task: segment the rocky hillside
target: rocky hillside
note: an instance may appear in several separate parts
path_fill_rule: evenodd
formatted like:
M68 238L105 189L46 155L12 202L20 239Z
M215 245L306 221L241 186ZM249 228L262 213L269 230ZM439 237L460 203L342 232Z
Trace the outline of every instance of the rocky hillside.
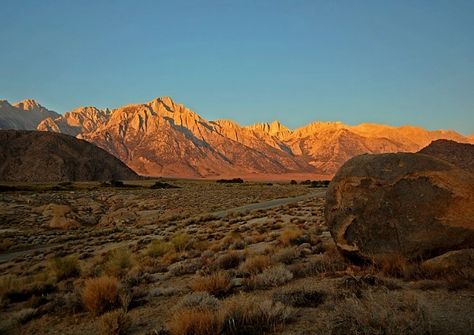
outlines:
M117 158L86 141L67 135L48 132L13 130L0 130L0 181L26 181L30 182L45 181L75 181L86 180L137 179L137 175Z
M419 151L421 153L439 158L470 172L474 174L474 145L465 143L458 143L454 141L446 140L436 140L426 147Z
M49 117L56 118L61 116L55 112L49 110L42 106L34 100L28 99L15 104L11 104L5 100L0 100L0 129L20 129L31 130L35 129L41 121Z
M209 121L168 97L161 97L146 103L123 106L110 111L89 107L82 107L60 116L47 117L37 126L38 130L51 131L73 135L96 144L119 158L138 173L151 176L201 177L208 178L234 177L280 179L330 178L345 161L354 156L365 153L416 152L436 139L447 139L459 142L474 143L474 139L463 136L453 131L430 131L412 126L394 127L376 124L363 124L351 126L338 122L315 122L292 131L279 122L261 123L244 127L231 120Z
M98 126L106 122L108 119L110 112L109 110L102 110L95 107L80 107L70 112L67 112L63 115L55 117L56 118L49 117L40 122L36 128L42 131L49 131L67 134L74 136L76 136L81 133L94 131Z

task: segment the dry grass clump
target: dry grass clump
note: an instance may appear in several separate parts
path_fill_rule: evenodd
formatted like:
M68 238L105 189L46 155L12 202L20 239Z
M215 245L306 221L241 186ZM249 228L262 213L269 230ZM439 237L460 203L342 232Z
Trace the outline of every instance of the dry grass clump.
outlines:
M194 292L184 296L177 305L177 309L186 309L184 308L193 309L199 309L212 310L216 311L220 309L221 305L221 301L207 292Z
M9 275L0 277L0 306L10 302L21 302L26 301L34 297L39 297L44 296L55 291L56 287L50 279L47 273L34 276L20 277Z
M101 316L100 321L100 333L104 335L123 335L127 334L131 326L131 319L129 315L125 311L121 310L115 310L117 311L108 312Z
M119 282L116 277L105 276L94 278L86 280L84 289L82 295L82 299L85 309L96 315L99 315L107 311L109 311L119 306Z
M81 271L78 259L76 256L61 257L63 258L57 257L53 258L49 261L49 265L50 269L56 278L57 281L59 281L70 278L79 276Z
M289 227L284 229L281 233L279 237L279 240L283 246L288 246L296 243L299 237L303 235L303 233L299 228L295 227Z
M245 280L245 286L250 289L260 289L272 287L280 286L288 282L293 279L293 274L283 265L277 265L265 269L262 273L257 274L253 275Z
M327 294L318 290L301 288L292 289L276 292L273 295L273 300L279 302L283 303L285 305L295 307L316 307L323 303L323 302Z
M279 263L290 264L292 263L301 256L301 252L298 248L294 247L286 247L288 248L279 249L272 257L275 262Z
M190 235L185 232L181 232L176 234L172 237L170 241L174 247L177 252L183 252L192 248L192 239Z
M206 276L198 277L193 280L190 286L193 291L198 292L207 292L215 296L222 296L228 293L231 287L231 282L229 276L224 272L217 272Z
M402 255L398 253L391 254L387 254L380 258L374 260L374 264L378 267L383 275L395 277L408 279L416 276L417 270L416 264L410 264L406 258Z
M216 261L218 268L226 270L234 268L238 266L245 259L245 255L241 252L231 251L219 257Z
M261 334L276 329L279 325L288 321L292 315L293 311L292 309L278 302L276 303L271 300L248 295L239 295L224 301L222 308L215 308L214 304L210 309L204 304L183 306L181 305L167 324L169 332L174 335L216 335L220 334L239 335L244 335Z
M239 266L239 270L243 272L251 275L260 273L264 270L272 265L273 263L270 257L266 255L255 255L249 257Z
M336 314L335 319L332 323L333 327L332 334L336 335L351 334L384 334L388 335L409 334L430 334L430 325L426 318L425 313L414 296L405 294L403 295L396 295L390 294L376 297L369 295L363 299L349 298L336 305Z
M161 240L152 240L148 245L146 250L146 254L151 257L160 257L174 250L174 245L170 242L165 241Z
M105 273L111 276L121 277L125 275L132 267L135 263L131 253L128 248L119 248L112 251L109 256L107 261L105 264Z
M170 334L175 335L220 335L223 324L223 317L221 313L204 309L194 309L187 308L176 311L171 319L167 324Z
M169 273L174 276L179 276L187 274L192 274L196 273L196 271L202 267L202 262L198 260L194 259L188 259L171 264L168 268Z
M260 334L275 330L277 326L287 322L291 317L294 310L278 302L274 302L271 300L249 295L238 295L227 300L224 307L225 313L223 330L222 334L245 335Z

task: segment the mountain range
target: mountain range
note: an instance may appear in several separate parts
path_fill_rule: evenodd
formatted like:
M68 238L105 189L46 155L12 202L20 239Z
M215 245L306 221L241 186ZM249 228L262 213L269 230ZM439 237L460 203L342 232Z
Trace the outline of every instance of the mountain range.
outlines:
M313 179L330 178L346 160L358 154L390 152L416 152L436 139L447 139L462 143L474 143L474 136L464 136L452 130L438 130L432 131L412 126L393 127L386 125L366 123L354 126L344 124L340 122L314 122L292 131L277 121L244 126L230 120L208 121L183 105L176 103L169 97L160 97L146 103L126 105L112 110L93 107L80 107L63 115L48 110L32 99L11 105L5 100L0 101L0 129L34 129L66 134L91 142L117 157L139 174L147 176L161 176L195 178L217 178L238 176L250 179Z

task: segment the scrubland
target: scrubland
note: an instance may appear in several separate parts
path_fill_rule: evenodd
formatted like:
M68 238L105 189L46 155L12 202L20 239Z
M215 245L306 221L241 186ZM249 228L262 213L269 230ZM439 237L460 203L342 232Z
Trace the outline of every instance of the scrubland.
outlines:
M226 185L210 182L170 181L181 188L149 189L147 182L137 187L104 187L91 184L63 186L63 190L41 189L0 193L1 222L0 231L0 334L268 334L474 334L474 290L472 273L433 273L415 263L409 263L400 256L392 255L375 264L355 265L342 258L335 246L324 220L324 188L310 188L306 185L246 183ZM270 208L242 207L248 204L304 195L296 200Z

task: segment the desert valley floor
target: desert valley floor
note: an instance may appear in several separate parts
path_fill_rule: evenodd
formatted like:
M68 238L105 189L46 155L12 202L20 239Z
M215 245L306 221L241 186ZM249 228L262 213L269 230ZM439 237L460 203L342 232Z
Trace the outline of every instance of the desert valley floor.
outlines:
M438 276L425 273L415 266L393 259L380 267L348 264L338 253L324 220L325 188L283 183L263 183L221 184L211 181L168 180L158 183L159 187L177 186L177 188L150 188L156 180L125 182L125 188L97 183L13 184L4 187L0 195L0 334L263 334L474 334L474 284L463 274Z

